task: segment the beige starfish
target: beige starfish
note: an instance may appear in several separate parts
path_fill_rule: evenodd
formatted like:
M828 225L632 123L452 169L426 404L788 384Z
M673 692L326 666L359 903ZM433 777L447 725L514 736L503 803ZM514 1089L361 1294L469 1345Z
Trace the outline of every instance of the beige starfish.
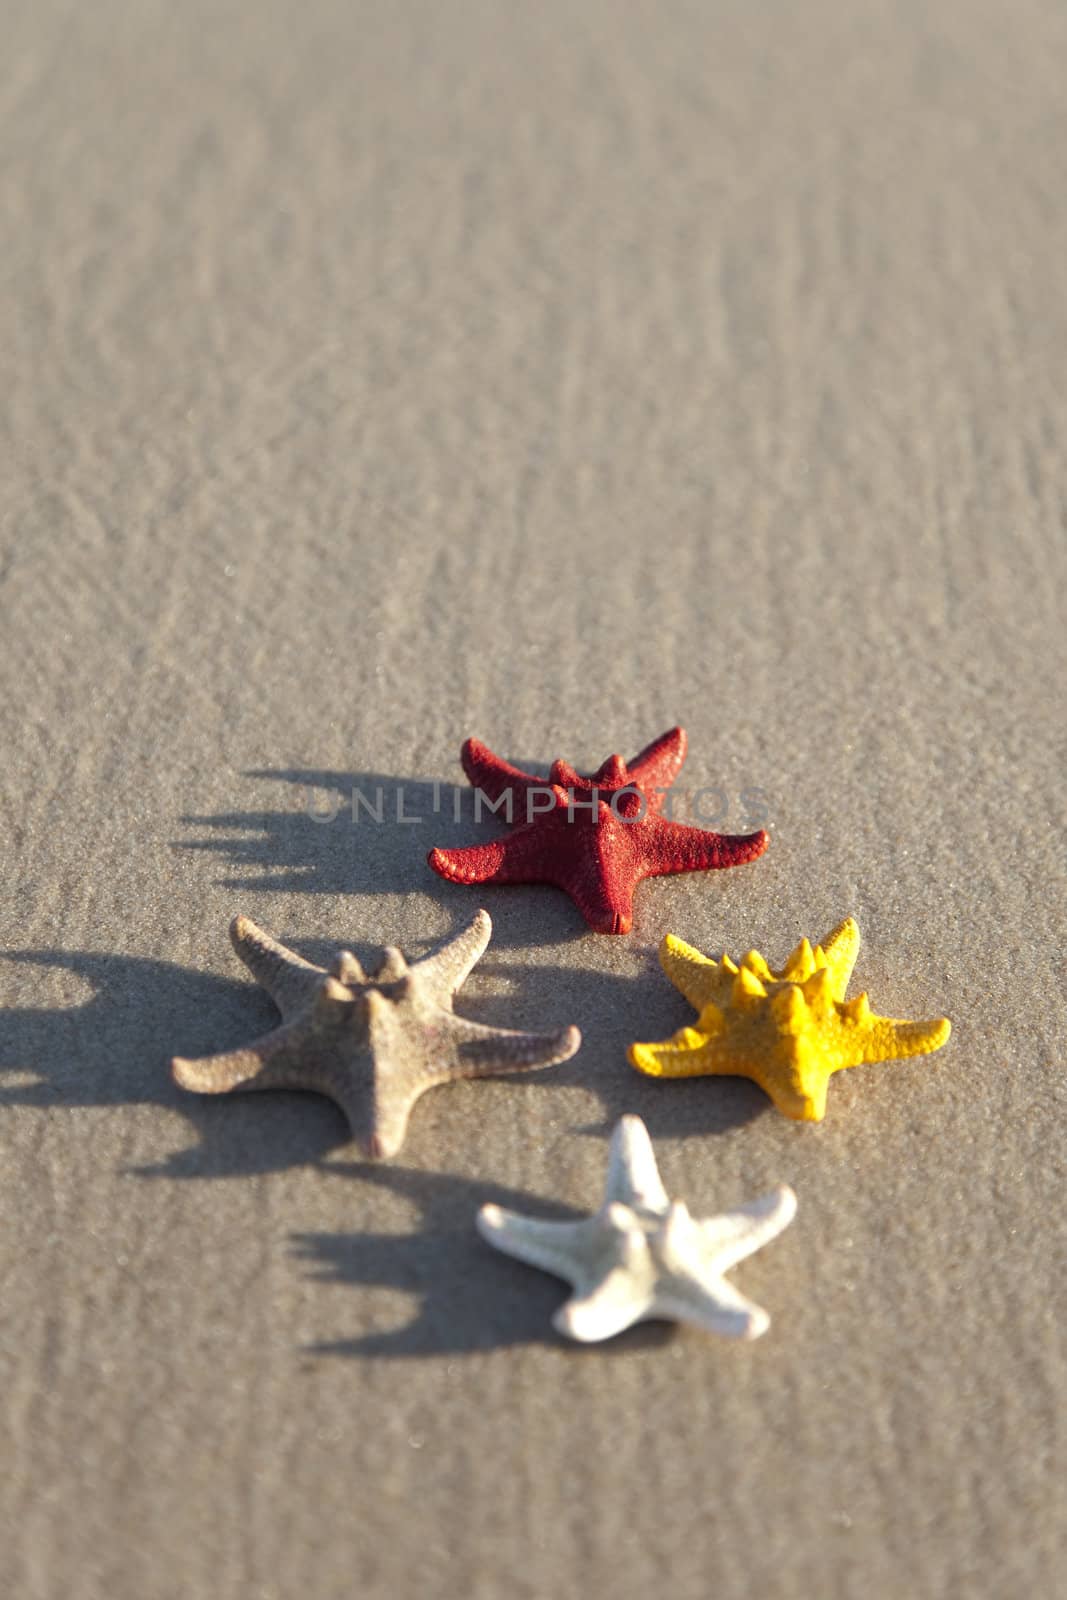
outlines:
M409 964L397 947L387 947L377 972L368 978L352 952L340 950L328 971L312 965L264 933L248 917L235 916L229 931L237 954L277 1004L283 1025L245 1048L196 1060L173 1058L172 1075L185 1088L208 1095L236 1090L304 1089L330 1096L344 1111L353 1134L372 1157L389 1157L401 1148L412 1106L426 1089L456 1079L532 1070L567 1060L578 1049L582 1036L574 1025L545 1035L484 1026L453 1014L453 997L490 942L492 924L488 913L480 909L468 926L430 955Z

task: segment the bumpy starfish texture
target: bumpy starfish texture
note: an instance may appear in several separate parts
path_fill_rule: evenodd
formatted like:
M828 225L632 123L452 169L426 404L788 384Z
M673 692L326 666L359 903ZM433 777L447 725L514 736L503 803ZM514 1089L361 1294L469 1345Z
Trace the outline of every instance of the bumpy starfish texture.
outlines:
M454 995L488 945L491 933L490 915L480 909L468 926L430 955L409 964L397 947L386 948L378 971L367 977L352 952L340 950L328 971L310 964L263 932L248 917L236 916L229 931L237 954L277 1004L283 1025L246 1048L198 1060L174 1058L171 1069L177 1082L192 1091L215 1094L236 1090L306 1089L331 1097L346 1115L353 1135L372 1157L389 1157L402 1146L412 1105L428 1088L459 1078L513 1073L550 1066L574 1055L582 1039L574 1026L543 1035L488 1027L453 1014Z
M529 1218L493 1205L482 1206L476 1221L482 1236L499 1250L568 1281L576 1291L553 1318L558 1331L578 1341L593 1342L606 1339L641 1321L659 1319L688 1322L717 1333L752 1340L769 1327L769 1316L724 1279L725 1272L783 1231L796 1213L796 1196L786 1185L731 1212L705 1220L694 1219L683 1202L669 1200L661 1181L647 1130L638 1116L625 1116L613 1133L604 1201L598 1213L576 1222L551 1222Z
M559 759L552 766L548 783L507 764L476 739L468 739L462 748L462 765L470 781L495 809L501 805L512 832L490 844L430 851L428 862L442 876L460 883L547 883L567 891L596 932L626 934L632 926L634 888L641 879L651 876L729 867L751 861L764 852L769 838L764 830L741 836L725 835L673 821L660 815L665 795L685 761L685 731L677 727L655 741L628 764L614 754L592 776L584 776Z
M632 1045L628 1056L635 1068L653 1077L674 1078L711 1074L746 1076L761 1086L783 1114L798 1120L821 1120L825 1114L828 1080L834 1072L857 1065L929 1053L943 1046L951 1032L948 1018L920 1022L900 1021L873 1014L865 992L848 1001L845 997L861 939L856 922L848 918L814 949L804 938L778 972L754 949L737 964L726 955L717 963L668 933L661 943L660 959L667 976L700 1013L696 1026L683 1028L665 1043Z

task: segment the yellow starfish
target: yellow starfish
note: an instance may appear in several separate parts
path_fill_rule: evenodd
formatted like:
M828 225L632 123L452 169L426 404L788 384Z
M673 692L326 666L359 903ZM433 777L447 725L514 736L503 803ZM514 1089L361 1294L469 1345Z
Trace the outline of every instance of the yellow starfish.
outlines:
M899 1021L872 1014L866 993L844 999L860 943L858 924L849 917L813 949L807 938L801 941L780 971L773 971L759 952L751 949L737 965L725 953L720 962L709 959L670 933L660 945L660 962L671 981L700 1013L696 1026L683 1028L669 1040L658 1044L634 1043L627 1054L634 1067L651 1076L740 1075L756 1081L785 1115L798 1120L821 1120L825 1113L828 1080L834 1072L856 1065L928 1053L940 1048L950 1036L949 1019L926 1022Z

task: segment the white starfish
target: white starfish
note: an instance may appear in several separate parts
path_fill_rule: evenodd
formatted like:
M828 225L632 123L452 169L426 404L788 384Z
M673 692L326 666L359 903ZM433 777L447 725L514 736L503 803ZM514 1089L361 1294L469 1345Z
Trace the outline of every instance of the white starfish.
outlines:
M476 1220L481 1235L497 1249L567 1280L576 1292L556 1313L554 1324L561 1333L586 1343L607 1339L636 1323L657 1318L689 1322L714 1332L749 1339L760 1336L770 1324L767 1313L740 1294L722 1275L784 1230L796 1213L796 1196L787 1185L732 1211L702 1221L693 1218L684 1203L667 1199L646 1127L638 1116L623 1116L613 1132L604 1201L596 1214L576 1222L551 1222L529 1218L493 1205L483 1205Z

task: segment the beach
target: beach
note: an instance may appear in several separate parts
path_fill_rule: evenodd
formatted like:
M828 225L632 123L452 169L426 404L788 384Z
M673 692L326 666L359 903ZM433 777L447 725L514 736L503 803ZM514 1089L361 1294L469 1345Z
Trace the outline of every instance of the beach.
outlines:
M582 1594L698 1600L982 1600L1062 1592L1065 1448L1064 614L1067 399L1065 12L1049 0L743 7L721 3L304 5L104 0L89 9L1 7L0 806L0 1590L21 1600L543 1599ZM386 945L420 956L486 908L494 937L456 999L456 1013L502 1028L582 1030L581 1051L545 1071L444 1085L421 1098L396 1158L365 1161L331 1101L311 1093L200 1097L172 1082L169 1062L245 1045L277 1020L227 936L239 911L320 966L345 947L370 969ZM753 1343L656 1322L587 1348L552 1331L566 1285L489 1249L473 1223L483 1202L560 1218L600 1205L611 1129L626 1112L645 1120L667 1190L702 1218L790 1184L797 1220L730 1276L772 1319ZM475 813L459 750L470 735L542 777L558 757L587 773L679 724L689 737L677 816L731 833L766 825L771 843L751 864L642 882L629 935L597 935L558 888L446 883L426 852L499 838L503 824ZM951 1018L952 1038L937 1054L837 1073L822 1123L791 1122L742 1077L659 1082L634 1072L625 1052L695 1020L656 956L667 931L712 957L758 948L774 966L851 915L863 937L851 991L894 1018Z

